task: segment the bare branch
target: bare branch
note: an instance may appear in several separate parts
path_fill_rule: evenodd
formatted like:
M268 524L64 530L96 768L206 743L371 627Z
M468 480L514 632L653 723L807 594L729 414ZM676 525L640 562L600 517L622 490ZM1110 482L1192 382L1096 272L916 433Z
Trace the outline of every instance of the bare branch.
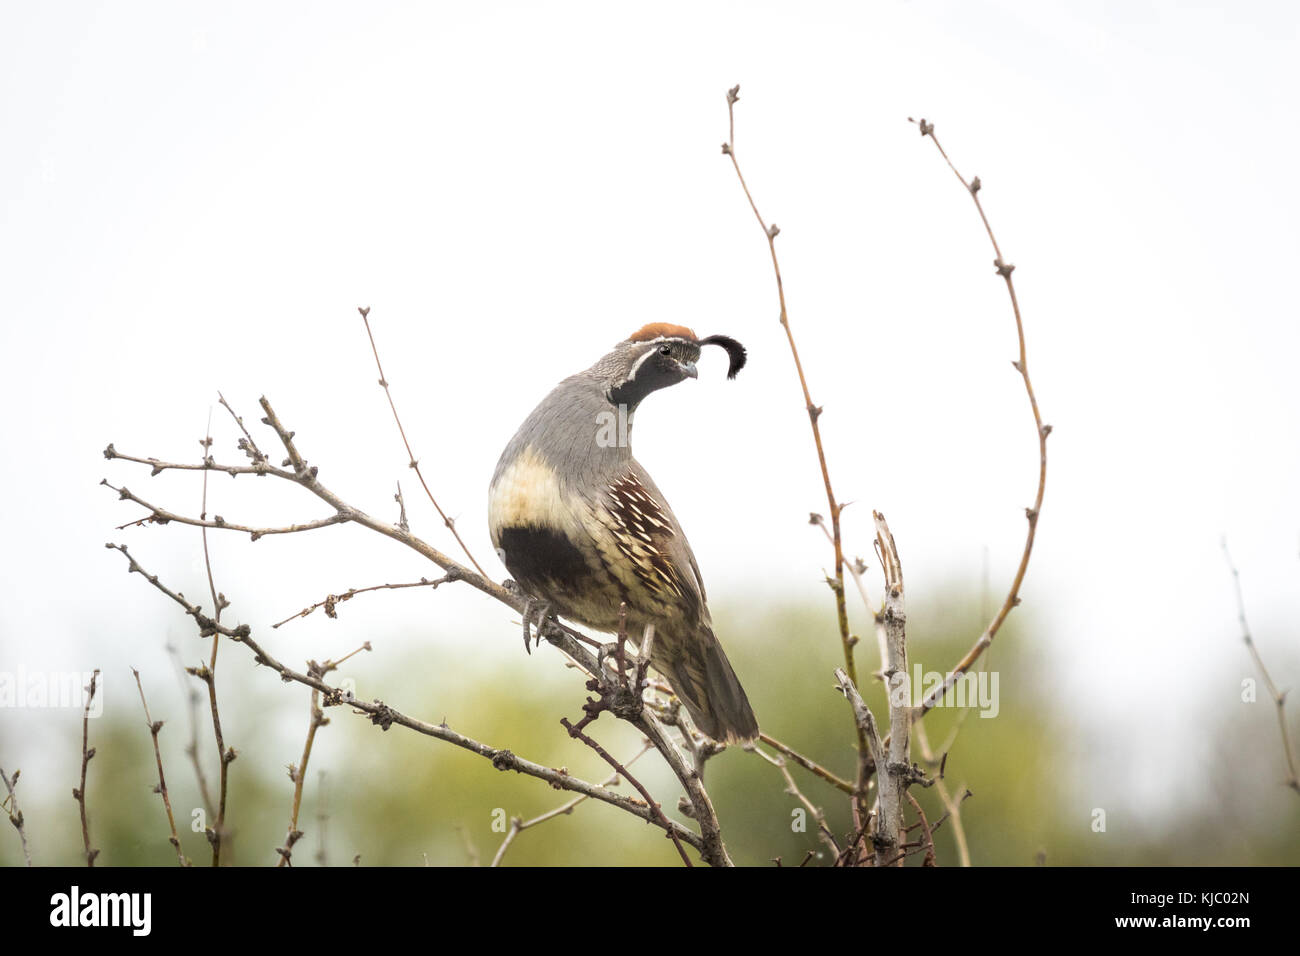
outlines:
M359 594L383 590L394 590L421 587L435 589L441 584L456 580L451 573L434 580L423 578L416 582L377 585L360 588L353 588L339 594L330 594L324 599L272 625L274 630L291 621L308 616L316 610L323 607L328 618L337 619L337 605L350 600Z
M856 686L842 668L836 668L834 673L837 683L837 688L850 703L856 724L866 741L872 766L884 768L886 764L885 753L878 726L872 713L861 696ZM887 800L886 783L892 776L883 772L880 776L881 782L880 802L892 804L897 803L891 798ZM864 818L861 822L855 821L858 833L858 839L869 830L869 821ZM897 844L897 835L893 844L886 843L887 837L881 835L876 838L882 849L893 849ZM897 821L901 828L901 820Z
M242 465L231 465L219 464L207 456L201 463L169 462L150 457L139 457L118 452L112 442L103 450L103 456L109 460L119 460L151 466L151 477L156 476L166 471L217 471L235 477L240 475L275 476L283 478L293 478L292 473L272 467L268 464Z
M846 567L855 584L864 607L868 613L874 618L877 611L869 596L863 576L866 566L861 558L855 558L850 560L846 559ZM810 523L822 529L828 540L833 546L834 539L822 516L815 512L810 514ZM887 654L883 633L878 631L878 651L881 671L885 666Z
M213 632L209 665L199 671L191 671L207 685L214 736L219 762L217 816L213 827L207 829L206 833L211 843L213 854L212 867L220 867L222 846L225 836L225 820L227 805L229 764L236 758L236 750L225 746L219 709L216 685L216 671L220 641L220 632ZM200 523L205 569L214 608L214 623L219 625L222 612L228 603L216 588L212 569L205 524ZM206 523L207 508L208 472L204 470L200 519ZM211 414L203 443L205 463L211 458Z
M415 551L461 581L522 614L528 604L524 595L501 586L455 561L423 540L397 525L379 520L347 504L320 481L318 468L308 464L296 445L294 433L285 427L264 396L260 401L265 416L262 421L275 432L287 454L286 463L293 471L285 473L267 472L301 486L355 523L397 541ZM686 792L692 818L700 825L699 846L702 857L711 865L730 865L714 809L695 769L691 768L660 721L647 711L631 722L663 755ZM599 672L599 665L595 657L583 644L600 645L587 636L549 618L541 627L541 635L591 676ZM180 596L180 602L195 619L202 635L241 633L251 649L257 647L247 636L246 626L231 632ZM268 664L273 659L257 648L259 663ZM174 598L179 597L159 583L154 576L150 581ZM107 547L125 551L122 546L111 544ZM306 676L289 677L282 673L288 679L297 680Z
M262 453L244 424L243 418L235 413L233 409L227 402L222 394L218 392L219 402L229 413L242 433L243 437L239 442L238 446L256 466L269 466L269 460L266 455Z
M22 770L16 770L11 778L0 767L0 779L3 779L8 795L5 801L8 818L18 832L26 864L29 868L33 865L24 827L24 816L18 805L16 795L16 786Z
M326 827L329 817L327 810L327 803L328 793L326 785L326 772L322 769L318 774L318 786L320 790L320 797L318 803L317 817L318 829L318 845L315 860L319 866L325 867L329 864L326 850Z
M1269 674L1251 634L1246 618L1245 606L1241 588L1239 572L1232 560L1225 535L1221 540L1222 549L1232 575L1243 639L1254 662L1259 671L1274 702L1288 774L1285 784L1295 792L1300 793L1300 777L1297 773L1297 758L1289 735L1285 712L1286 691L1280 691Z
M486 577L486 574L473 556L456 530L454 520L447 516L435 499L420 470L419 463L415 457L402 425L387 381L385 377L371 326L368 319L370 307L358 308L363 319L380 376L379 384L383 387L408 456L409 465L415 472L430 501L441 519L478 573Z
M93 868L97 857L100 851L91 847L85 795L87 782L87 770L90 760L95 756L96 750L88 745L88 733L90 712L97 688L97 683L100 673L99 669L94 669L89 684L85 687L86 697L83 714L83 740L80 785L73 789L73 795L79 805L85 857L87 867Z
M521 832L544 823L559 816L571 814L578 805L590 798L586 795L579 795L553 809L528 820L523 820L517 817L512 818L510 828L489 865L491 867L499 867L506 852ZM622 765L630 766L653 748L649 741L645 740L640 750ZM617 786L620 781L620 773L615 771L598 785L604 787Z
M835 564L835 575L829 582L834 595L844 658L844 668L850 680L856 685L857 675L853 649L857 639L850 633L844 587L844 558L841 529L841 513L843 508L834 494L819 424L823 408L813 402L796 343L790 326L780 267L775 242L780 230L775 224L769 226L760 213L739 165L735 142L734 108L739 96L739 84L727 92L729 127L728 141L723 144L722 152L730 158L745 196L767 242L773 266L779 302L779 321L786 335L795 366L814 441L818 461L827 499ZM859 774L858 791L862 792L869 771L867 742L858 728ZM854 806L855 817L861 817L866 811L860 800Z
M1043 422L1029 373L1024 325L1012 276L1015 266L1005 261L979 197L981 186L978 176L968 182L956 168L935 136L933 124L922 118L917 124L923 137L929 137L951 170L972 198L995 253L994 270L1005 282L1014 315L1020 356L1012 364L1022 378L1032 415L1039 452L1039 464L1037 490L1033 505L1025 510L1028 525L1022 556L1004 601L977 641L941 684L928 693L917 706L917 717L923 716L947 693L959 676L967 671L991 643L1011 610L1020 604L1019 594L1029 564L1044 497L1047 469L1047 439L1053 429Z
M917 721L914 728L923 759L929 767L939 768L934 778L937 793L946 810L945 817L951 816L960 865L964 867L971 867L971 856L960 812L960 800L954 799L943 778L942 764L946 761L948 746L943 749L941 758L936 758L930 746L924 721ZM971 708L966 707L958 719L959 723L965 719ZM937 829L942 817L935 825L933 829Z
M841 854L839 862L852 860L855 848L869 829L877 867L899 865L906 855L896 851L908 848L901 838L904 832L902 802L907 787L912 783L931 784L918 769L906 761L906 750L882 741L874 716L863 700L858 690L841 668L836 668L835 673L838 689L850 703L856 721L866 736L874 764L880 768L878 798L879 815L873 827L860 827L849 849ZM892 692L890 703L891 718L906 704L905 699L900 702ZM906 723L902 732L894 737L906 737Z
M292 866L292 849L303 834L297 827L308 764L317 730L329 723L320 707L320 691L313 687L310 700L310 720L302 754L298 766L289 765L289 776L294 785L291 815L284 845L276 850L280 857L277 866ZM371 650L371 645L368 641L336 661L328 660L321 664L312 661L308 661L308 674L317 678L321 678L358 653Z
M124 487L117 487L103 479L100 484L118 492L120 499L133 501L149 510L154 523L165 524L172 522L199 527L205 530L209 528L246 533L255 541L267 535L289 534L318 529L344 523L351 519L348 515L340 513L324 518L299 524L276 527L253 527L226 521L220 514L210 520L203 518L191 518L156 506L136 495ZM167 463L162 463L165 468L174 467Z
M179 865L186 867L191 865L189 860L184 856L180 843L167 787L158 740L158 735L163 726L163 721L154 722L150 715L138 670L133 667L131 669L135 679L146 718L146 723L150 732L155 753L159 782L155 790L162 798L169 826L169 842L177 852Z
M289 766L289 777L294 786L290 820L284 844L276 850L279 857L277 867L292 866L292 849L303 834L297 827L307 768L317 729L329 722L319 705L319 691L313 688L310 699L310 720L302 754L299 764ZM323 676L323 669L313 663L309 663L308 673L318 676Z
M765 733L760 733L759 739L775 749L784 756L829 784L847 794L853 794L853 785L839 777L819 764L780 741Z
M876 626L883 632L887 655L883 672L888 693L890 724L890 737L888 745L890 775L895 774L897 769L910 767L910 729L912 714L907 668L904 593L901 563L894 538L881 512L873 512L877 536L876 542L885 578L885 598L882 608L876 615ZM890 808L886 808L884 819L890 821ZM902 810L901 805L896 809L901 822ZM881 798L883 803L884 790L882 785Z
M937 865L934 841L932 829L920 804L910 792L904 791L904 795L917 813L924 837L923 844L925 851L924 867L933 867Z
M670 826L670 822L646 787L607 751L583 730L604 712L608 711L623 719L636 720L644 711L642 696L644 676L644 664L648 661L654 635L654 624L646 624L643 637L643 653L634 672L636 676L631 679L625 661L627 639L626 624L626 602L620 605L616 650L616 675L611 677L606 669L604 657L599 658L597 672L586 684L587 689L599 693L599 698L588 698L583 706L584 716L576 725L562 717L561 723L572 737L585 743L613 768L614 772L628 781L642 796L658 817L657 821L672 840L684 864L689 868L693 865L682 844Z
M506 749L495 748L454 731L445 723L435 725L408 716L378 700L362 701L344 690L329 685L319 678L293 670L276 660L253 639L248 624L233 628L215 621L143 568L124 545L109 543L105 547L121 552L128 562L128 573L138 573L195 619L201 630L210 629L248 647L257 663L272 668L283 680L297 682L321 691L323 706L346 705L386 731L395 724L475 753L490 761L500 771L510 770L543 780L555 788L580 793L617 807L648 822L660 825L659 816L641 802L574 777L564 770L546 767L527 760ZM678 839L696 848L712 865L726 865L725 849L718 858L721 845L720 834L715 831L697 834L673 821L668 821ZM595 661L582 645L548 621L544 626L544 637L560 645L581 664L587 660L595 670ZM644 718L633 723L639 729L648 728L651 741L663 754L666 734L656 720ZM483 590L492 585L465 568L463 579ZM669 765L680 778L691 774L669 755ZM500 588L506 604L511 604L511 593ZM687 790L693 800L699 800L694 787L688 785Z
M654 816L654 822L665 830L667 837L671 839L685 866L689 868L693 866L674 827L663 811L659 803L653 799L647 788L636 778L615 758L597 742L581 729L581 725L585 723L585 719L574 725L566 718L561 718L561 723L572 737L581 741L593 750L607 763L613 768L615 773L625 779L639 792Z
M186 678L192 675L181 660L179 652L175 646L168 643L165 648L172 660L182 692L186 698L190 735L185 751L191 762L199 788L206 814L210 817L215 815L215 808L207 778L198 755L198 714L201 696Z
M754 747L754 752L778 769L786 783L786 792L797 799L812 816L817 826L819 837L831 852L833 858L838 858L841 851L828 825L823 811L809 800L798 787L786 764L785 757L769 755L758 747Z

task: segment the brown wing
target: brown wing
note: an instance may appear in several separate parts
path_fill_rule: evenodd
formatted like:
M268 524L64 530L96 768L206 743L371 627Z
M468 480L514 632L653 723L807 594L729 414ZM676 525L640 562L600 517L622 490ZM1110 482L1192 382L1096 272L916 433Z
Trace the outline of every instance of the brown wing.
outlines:
M634 574L641 587L629 593L629 606L647 616L657 618L659 625L651 658L656 668L666 677L702 732L716 740L745 741L757 738L758 725L744 691L717 638L713 634L700 571L686 537L650 477L633 461L627 471L610 484L606 502L611 522L619 529L612 535L623 557L620 574Z
M636 461L632 461L627 471L611 482L607 490L605 502L615 543L630 570L653 603L661 606L642 608L646 612L660 616L684 618L692 623L707 619L704 589L698 567L684 534L654 483Z

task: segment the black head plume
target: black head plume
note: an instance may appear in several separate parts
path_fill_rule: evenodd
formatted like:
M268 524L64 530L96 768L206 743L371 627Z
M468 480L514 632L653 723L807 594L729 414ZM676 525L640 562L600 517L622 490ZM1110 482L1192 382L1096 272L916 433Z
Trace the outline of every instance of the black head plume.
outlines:
M700 345L718 345L725 349L729 357L728 379L733 379L740 370L746 365L747 353L743 345L734 339L723 335L712 335L698 341Z

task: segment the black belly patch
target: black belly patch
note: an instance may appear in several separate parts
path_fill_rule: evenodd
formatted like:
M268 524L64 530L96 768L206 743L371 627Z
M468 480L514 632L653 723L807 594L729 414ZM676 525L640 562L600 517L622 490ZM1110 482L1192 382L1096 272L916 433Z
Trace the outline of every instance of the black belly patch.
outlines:
M557 592L570 593L580 590L584 582L590 579L593 573L578 547L564 534L551 529L521 526L501 528L499 539L506 567L518 583L537 597L553 600Z

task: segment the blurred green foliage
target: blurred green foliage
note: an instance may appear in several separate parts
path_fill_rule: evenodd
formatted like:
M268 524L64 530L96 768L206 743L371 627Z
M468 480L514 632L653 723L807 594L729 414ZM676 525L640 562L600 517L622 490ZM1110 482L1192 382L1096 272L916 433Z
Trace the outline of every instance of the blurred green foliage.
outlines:
M961 811L975 865L1294 863L1300 856L1300 801L1278 784L1275 726L1256 726L1263 709L1201 716L1219 778L1206 777L1204 790L1143 808L1107 807L1106 832L1095 832L1090 778L1105 770L1104 754L1090 753L1058 691L1070 676L1053 671L1051 650L1025 610L1013 614L984 663L999 675L999 713L993 720L941 706L924 720L929 739L937 749L961 722L946 765L946 782L954 793L972 791ZM536 780L498 771L482 758L397 727L385 732L340 707L329 709L310 763L294 864L379 865L487 865L512 818L542 814L570 798ZM605 764L560 729L560 716L579 717L583 681L547 647L525 658L513 633L492 633L489 645L428 646L398 661L368 654L357 660L358 697L377 697L410 713L595 781L607 776ZM830 599L820 608L716 607L713 613L766 732L850 779L855 763L850 711L832 687L831 669L843 662ZM219 676L227 741L241 752L230 771L228 861L245 865L273 865L287 826L292 790L286 765L298 762L308 719L309 690L281 683L232 646L223 656ZM102 865L173 865L150 742L136 698L127 706L114 706L92 725L93 760L88 787L92 834ZM775 768L755 755L731 749L708 763L705 774L733 859L743 865L797 864L812 850L812 865L829 862L810 818L799 832L800 805ZM503 861L509 865L677 865L677 854L659 830L590 800L569 813L520 834ZM142 667L155 718L167 720L161 738L172 799L186 853L199 865L211 862L207 842L189 826L202 801L187 757L188 719L162 651L152 667ZM19 792L36 863L79 863L81 838L71 778L56 788L24 775ZM967 649L983 625L978 600L956 600L909 610L909 657L927 671L943 671ZM795 782L824 812L838 840L851 828L846 797L794 766ZM642 781L675 813L676 783L652 751L633 767ZM639 736L606 714L589 731L624 760L638 750ZM877 664L874 636L866 633L856 652L866 697L878 717L887 713L881 685L867 676ZM205 697L199 712L199 746L210 781L215 781L215 758ZM947 823L935 834L940 865L958 863L952 825ZM24 740L0 737L5 769L24 765ZM22 864L17 835L8 827L0 844L0 865ZM932 823L945 812L934 789L913 789ZM65 719L66 747L73 763L80 747L80 720Z

